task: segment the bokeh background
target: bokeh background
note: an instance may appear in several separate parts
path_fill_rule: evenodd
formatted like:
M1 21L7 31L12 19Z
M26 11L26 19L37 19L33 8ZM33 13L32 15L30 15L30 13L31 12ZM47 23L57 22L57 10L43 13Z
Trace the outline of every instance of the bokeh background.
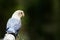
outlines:
M60 1L58 0L0 0L0 38L3 38L6 32L5 33L6 29L6 24L8 20L14 12L15 11L19 9L20 11L20 9L24 11L25 12L25 16L26 17L22 18L22 26L19 32L19 36L17 36L17 40L19 39L20 40L60 40Z

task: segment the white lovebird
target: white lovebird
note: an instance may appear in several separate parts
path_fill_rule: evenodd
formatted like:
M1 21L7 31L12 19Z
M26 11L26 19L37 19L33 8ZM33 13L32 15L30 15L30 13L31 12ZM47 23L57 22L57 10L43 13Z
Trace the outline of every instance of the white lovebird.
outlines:
M21 28L21 17L24 17L24 12L22 10L19 10L15 11L10 19L8 20L6 30L7 33L5 35L3 40L15 40L16 37L20 28Z

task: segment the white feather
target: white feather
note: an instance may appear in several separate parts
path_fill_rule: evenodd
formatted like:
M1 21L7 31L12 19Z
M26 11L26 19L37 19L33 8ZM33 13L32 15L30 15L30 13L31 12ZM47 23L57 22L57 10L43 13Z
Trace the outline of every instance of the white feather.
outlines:
M18 10L14 12L12 16L12 18L16 18L16 19L20 20L20 16L19 18L18 14L24 11L21 10Z

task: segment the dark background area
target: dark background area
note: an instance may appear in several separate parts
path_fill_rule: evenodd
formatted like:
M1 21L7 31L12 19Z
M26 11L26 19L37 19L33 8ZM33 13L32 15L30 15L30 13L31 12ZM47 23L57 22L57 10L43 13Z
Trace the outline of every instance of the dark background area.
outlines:
M26 16L25 17L23 20L23 27L22 27L24 31L24 33L25 35L25 33L28 34L29 38L29 40L60 40L60 2L59 4L60 1L58 0L0 0L0 38L3 38L6 32L5 33L6 28L6 24L8 19L10 18L14 11L19 9L24 10ZM21 32L22 32L22 31L21 30ZM27 36L27 38L28 38L28 37ZM24 36L24 35L23 35L23 36Z

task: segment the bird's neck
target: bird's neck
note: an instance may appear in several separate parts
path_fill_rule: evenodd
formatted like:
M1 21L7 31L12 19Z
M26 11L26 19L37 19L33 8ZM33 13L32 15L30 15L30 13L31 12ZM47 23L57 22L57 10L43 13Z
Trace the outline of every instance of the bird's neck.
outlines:
M20 20L20 17L18 16L12 16L12 18L14 18L18 20Z

